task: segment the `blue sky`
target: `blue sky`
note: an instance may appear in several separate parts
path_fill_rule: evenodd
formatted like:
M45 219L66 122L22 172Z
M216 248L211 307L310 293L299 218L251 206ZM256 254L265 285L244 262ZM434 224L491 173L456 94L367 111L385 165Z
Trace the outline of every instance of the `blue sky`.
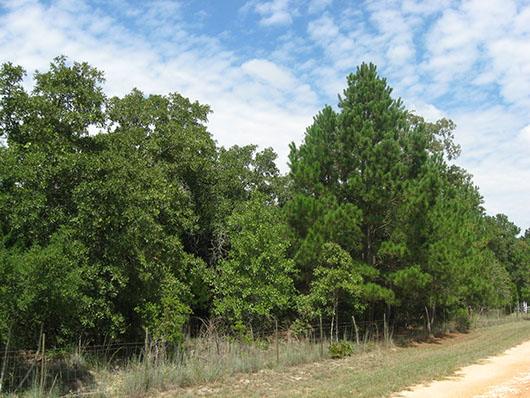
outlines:
M530 227L530 214L527 210L530 196L530 52L530 2L517 0L426 1L264 0L176 0L135 1L115 0L0 0L0 62L10 61L23 66L31 74L35 69L46 70L54 56L63 54L76 61L85 61L105 72L107 95L125 95L135 86L146 94L178 92L213 108L208 127L214 138L222 146L257 144L262 148L272 146L278 154L280 170L287 172L288 143L300 142L313 117L325 104L336 105L337 95L345 88L347 75L362 62L373 62L408 108L432 121L442 117L450 118L457 124L456 139L464 151L457 163L471 172L485 199L485 206L489 214L504 213L523 230Z

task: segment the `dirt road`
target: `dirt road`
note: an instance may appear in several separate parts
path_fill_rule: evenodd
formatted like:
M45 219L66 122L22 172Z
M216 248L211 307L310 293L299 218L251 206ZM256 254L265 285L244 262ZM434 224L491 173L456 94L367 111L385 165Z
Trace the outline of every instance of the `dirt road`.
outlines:
M403 391L392 396L394 397L435 398L479 398L530 397L530 340L507 351L501 355L485 360L480 363L462 368L456 375L447 380L433 382L426 385L413 386L410 391Z

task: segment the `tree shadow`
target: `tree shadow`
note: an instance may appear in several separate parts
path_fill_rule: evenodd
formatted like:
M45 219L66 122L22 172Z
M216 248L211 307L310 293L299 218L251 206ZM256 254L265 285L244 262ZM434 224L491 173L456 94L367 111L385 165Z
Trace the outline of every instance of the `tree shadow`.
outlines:
M425 331L421 331L413 334L406 334L402 336L395 339L394 342L397 347L405 348L417 346L421 344L440 345L444 344L446 342L455 338L460 334L468 334L470 331L465 331L454 333L439 332L435 332L434 335L430 336Z
M27 352L18 352L1 358L0 367L4 367L4 361L6 361L2 391L4 393L17 395L25 391L39 391L40 396L53 391L62 395L75 393L96 383L94 376L90 371L87 363L73 359L72 356L59 355L53 354L46 358L41 355L36 357L35 353Z

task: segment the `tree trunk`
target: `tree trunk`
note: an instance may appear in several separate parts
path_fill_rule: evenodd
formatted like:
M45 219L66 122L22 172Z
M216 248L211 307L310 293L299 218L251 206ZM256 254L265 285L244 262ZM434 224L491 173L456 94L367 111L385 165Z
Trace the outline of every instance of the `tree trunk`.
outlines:
M333 338L334 324L335 317L334 314L332 314L331 321L330 339L331 342L333 342Z
M340 340L339 339L339 322L338 311L335 312L336 320L336 341Z
M431 313L431 320L430 322L432 328L435 322L436 305L436 303L433 303Z
M7 357L9 349L10 341L12 332L13 324L12 322L9 328L7 340L5 348L4 357L2 366L2 370L0 376L0 394L2 393L3 387L3 383L5 372L7 366L7 362L8 358Z
M376 259L375 250L373 243L373 232L371 226L367 226L365 234L366 234L366 241L365 254L366 258L365 259L366 263L374 267L375 267L376 263Z
M355 330L356 340L357 346L361 345L360 344L359 334L356 322L354 317L352 314L352 319Z
M333 301L334 299L333 306L333 316L334 316L336 320L335 322L336 340L334 341L338 341L338 296L338 291L336 288L333 295L334 296Z
M431 325L429 311L427 306L425 306L426 315L426 319L428 332L429 337L431 337L432 336Z

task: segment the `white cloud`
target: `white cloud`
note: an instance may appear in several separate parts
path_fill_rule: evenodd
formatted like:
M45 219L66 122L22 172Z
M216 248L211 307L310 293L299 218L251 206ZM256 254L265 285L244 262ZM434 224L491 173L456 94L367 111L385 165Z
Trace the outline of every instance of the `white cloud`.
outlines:
M289 25L293 22L293 16L297 11L289 1L290 0L273 0L267 1L251 0L245 4L244 9L249 9L255 12L261 16L260 24L264 26Z
M457 123L456 141L462 145L462 156L458 159L457 163L469 171L474 177L474 182L480 187L480 191L484 196L486 208L489 214L504 213L519 226L524 229L530 227L530 215L527 210L528 204L528 192L530 192L530 159L527 155L530 135L530 126L524 124L527 116L510 107L498 105L471 112L461 112L449 115Z
M391 60L398 65L403 65L407 63L414 55L414 49L410 45L397 43L395 45L391 44L387 52L387 57Z
M279 39L276 49L271 54L271 59L282 64L288 65L295 64L300 59L307 59L312 62L311 56L313 49L304 38L294 35L291 31L289 33L282 35Z
M289 90L295 86L295 78L290 72L283 68L281 68L273 62L263 59L254 59L244 63L242 66L243 71L249 75L267 83L268 84L274 87Z
M492 70L496 73L498 81L501 86L501 93L508 102L517 102L526 107L530 106L530 42L529 38L530 32L530 25L527 34L523 37L518 37L504 38L493 41L488 47L489 53L492 58Z
M312 14L317 13L319 13L323 11L332 4L332 0L311 0L308 7L308 13Z
M487 156L493 153L504 153L499 149L509 144L516 138L517 132L522 128L521 116L505 106L500 105L496 105L487 108L471 111L463 109L452 113L450 116L457 123L457 139L463 148L463 156L470 160L473 159L478 163L473 164L478 166L485 156Z
M314 21L309 22L308 27L308 32L311 38L316 42L324 46L329 45L333 41L339 36L339 29L338 27L330 16L327 14Z
M407 108L408 109L415 114L423 117L426 121L431 122L435 122L447 116L439 109L432 104L427 104L420 101L416 102L410 104Z
M149 24L161 24L161 22L168 20L178 20L182 18L182 6L179 2L172 0L156 0L154 1L149 1L144 3L143 8L144 11L143 16L143 21L147 20Z
M326 103L336 106L337 96L346 86L346 76L363 62L373 62L410 109L432 121L446 115L457 123L456 139L464 149L459 164L472 172L486 199L487 206L506 213L524 227L530 226L530 221L520 199L529 197L529 121L527 110L530 104L530 3L520 0L449 0L433 1L409 0L365 1L357 7L340 8L330 0L249 0L241 10L256 15L261 27L286 27L279 37L274 29L265 29L267 47L254 48L251 41L244 43L251 51L225 47L239 33L227 25L227 35L215 37L189 33L196 30L185 13L190 2L158 0L147 3L120 1L59 0L50 2L34 0L3 0L0 18L0 60L23 65L31 75L33 69L46 70L51 58L64 53L73 60L86 61L104 71L107 79L105 90L110 95L124 95L135 86L147 93L166 93L175 91L213 107L209 129L221 145L256 143L274 148L280 155L280 165L285 172L289 141L300 141L313 116ZM242 30L253 31L248 25Z
M52 58L60 54L67 54L72 60L85 61L105 72L106 83L104 88L108 95L123 96L135 86L146 93L165 93L177 91L193 100L211 105L214 112L210 117L209 128L220 145L229 146L256 143L263 147L271 146L280 154L279 166L286 173L288 143L294 140L299 141L316 110L317 97L309 85L295 76L288 68L278 65L267 59L253 59L241 64L235 55L221 46L214 38L190 35L178 26L174 26L172 39L161 46L146 40L141 33L131 30L116 19L96 13L79 14L57 5L46 7L34 0L21 5L17 3L0 19L0 46L2 50L0 62L11 61L25 67L31 75L34 69L46 70ZM161 21L162 28L166 30L171 23L171 18L165 22ZM76 7L88 6L87 3L79 2Z
M440 84L437 89L441 88L445 91L450 89L450 82L461 81L465 84L468 78L475 85L500 85L500 92L508 102L528 101L528 93L530 89L530 45L528 38L530 31L530 4L522 5L510 0L492 0L484 1L473 0L462 2L455 7L447 9L437 21L427 36L426 42L428 53L423 67ZM475 77L470 79L470 75Z
M449 0L428 1L420 0L403 0L401 5L403 12L413 14L421 14L425 16L429 16L438 12L446 9L450 7L453 1Z
M500 213L505 214L521 228L523 232L530 227L530 217L528 213L528 192L530 192L530 172L526 169L504 162L499 162L495 159L484 163L480 169L476 168L468 169L474 176L474 181L480 188L480 192L484 195L485 207L488 214L493 215Z
M518 136L520 142L525 146L527 150L530 149L530 125L525 126L520 132Z

